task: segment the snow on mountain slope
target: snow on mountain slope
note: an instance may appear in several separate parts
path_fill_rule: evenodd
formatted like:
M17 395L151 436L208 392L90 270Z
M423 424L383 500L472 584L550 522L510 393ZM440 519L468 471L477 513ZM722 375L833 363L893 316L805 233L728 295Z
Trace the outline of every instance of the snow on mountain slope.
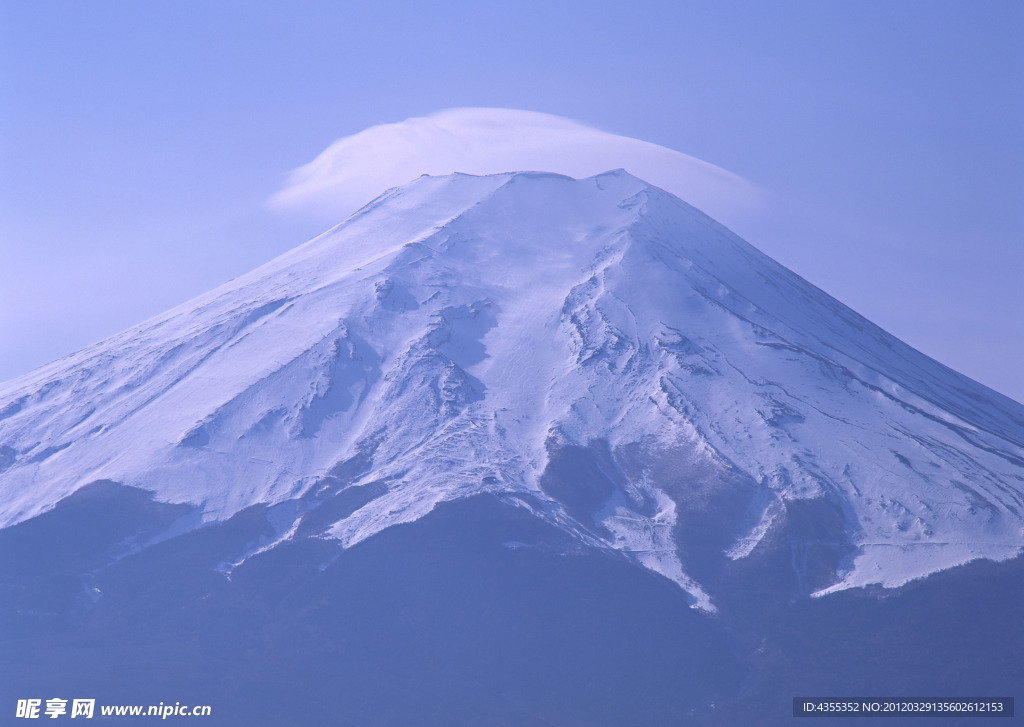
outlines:
M490 491L561 527L589 546L614 549L681 584L700 608L713 609L711 598L692 573L700 548L689 525L704 513L726 511L714 546L722 559L743 559L783 520L790 502L823 501L842 515L832 535L852 550L821 593L874 582L889 586L976 558L1012 558L1024 546L1024 407L948 369L896 340L676 198L619 170L580 181L552 174L425 177L387 193L332 230L234 281L121 334L0 387L0 522L5 527L36 516L90 481L110 480L151 490L159 500L196 506L177 531L225 519L253 504L269 504L279 539L320 536L351 546L393 524L416 520L441 502ZM328 505L347 492L344 509Z

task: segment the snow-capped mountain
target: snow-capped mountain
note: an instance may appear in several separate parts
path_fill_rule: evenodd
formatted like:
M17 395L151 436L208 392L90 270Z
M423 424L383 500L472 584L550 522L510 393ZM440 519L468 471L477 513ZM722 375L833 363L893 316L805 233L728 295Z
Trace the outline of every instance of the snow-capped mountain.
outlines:
M101 343L0 386L0 524L7 527L35 518L91 482L110 481L151 491L157 501L188 505L188 511L161 531L123 545L127 553L233 516L253 505L267 506L274 533L221 570L228 575L251 555L306 537L351 547L395 524L417 521L439 505L487 492L567 534L584 547L615 551L679 584L702 610L716 609L708 574L748 557L806 506L819 508L814 540L835 552L824 573L804 571L805 591L823 594L868 584L894 585L971 560L1013 558L1024 547L1024 408L913 350L747 244L690 205L620 170L581 180L536 173L422 178L386 193L339 226L239 279Z

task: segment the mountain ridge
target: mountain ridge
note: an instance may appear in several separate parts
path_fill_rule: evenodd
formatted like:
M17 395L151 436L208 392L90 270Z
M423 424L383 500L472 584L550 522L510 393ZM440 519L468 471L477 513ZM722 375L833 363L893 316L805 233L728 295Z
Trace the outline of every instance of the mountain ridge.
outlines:
M0 487L5 527L34 517L93 480L109 480L153 491L158 499L195 508L174 531L225 520L255 503L274 509L275 534L258 553L298 537L317 537L350 547L396 523L416 521L442 502L493 493L568 532L585 545L617 551L678 583L706 611L714 601L693 575L751 555L796 501L822 502L835 517L829 536L844 547L826 579L806 588L819 594L877 582L890 587L978 557L1000 560L1020 553L1024 503L1024 407L923 356L773 261L688 204L619 170L583 180L543 173L421 178L383 195L328 232L233 281L117 336L0 387ZM698 521L715 512L714 548L697 542ZM345 516L324 517L324 506Z

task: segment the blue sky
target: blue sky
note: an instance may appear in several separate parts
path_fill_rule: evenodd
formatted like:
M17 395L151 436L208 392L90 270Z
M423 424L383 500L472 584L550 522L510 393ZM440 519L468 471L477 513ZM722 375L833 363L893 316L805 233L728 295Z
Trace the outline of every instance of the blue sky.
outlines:
M743 232L758 247L912 345L1011 397L1024 401L1024 163L1024 4L1012 0L887 2L532 2L265 2L153 0L4 0L0 5L0 379L10 378L113 333L246 271L323 230L323 220L273 209L268 203L294 169L310 161L336 139L378 125L455 107L501 107L549 113L683 152L738 174L765 192L777 211L761 229Z

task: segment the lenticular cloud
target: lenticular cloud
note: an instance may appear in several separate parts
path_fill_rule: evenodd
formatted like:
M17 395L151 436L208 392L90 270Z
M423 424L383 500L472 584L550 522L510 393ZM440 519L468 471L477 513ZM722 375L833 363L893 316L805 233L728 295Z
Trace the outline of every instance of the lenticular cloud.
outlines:
M601 131L562 117L529 111L487 108L460 108L373 127L336 141L312 161L292 172L285 187L273 196L270 203L278 210L310 214L329 223L339 221L389 188L402 185L423 174L444 175L459 172L482 175L512 171L546 171L582 178L620 167L672 193L728 225L740 224L761 207L759 190L740 177L701 160L658 145Z

